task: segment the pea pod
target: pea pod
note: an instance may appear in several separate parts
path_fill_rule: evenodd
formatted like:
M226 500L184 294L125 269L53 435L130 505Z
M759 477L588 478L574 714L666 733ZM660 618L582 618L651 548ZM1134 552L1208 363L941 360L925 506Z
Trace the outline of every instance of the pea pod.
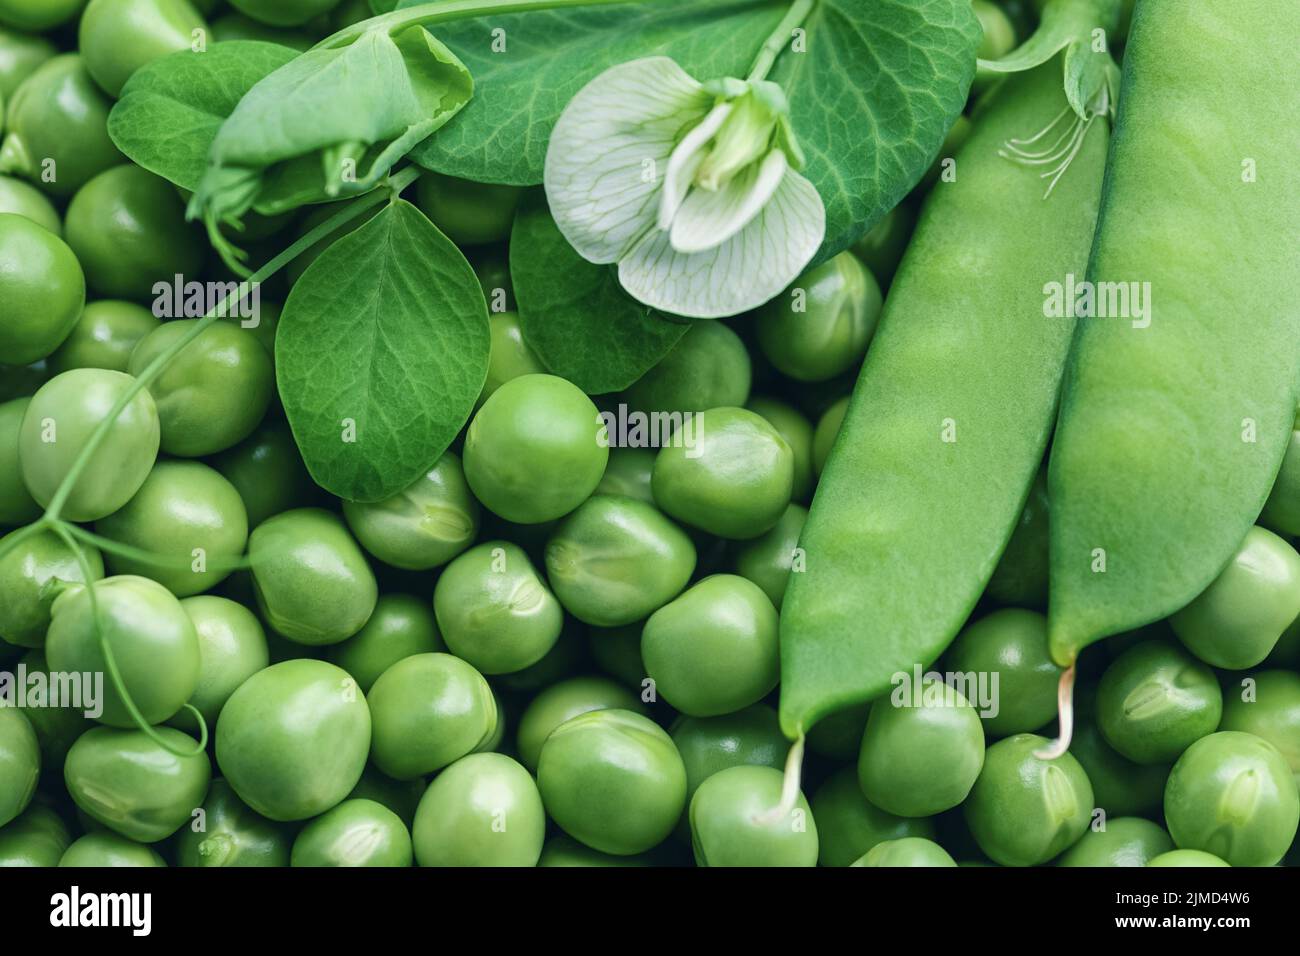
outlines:
M781 723L785 733L795 739L823 716L882 694L895 674L935 660L965 621L997 563L1026 499L1050 433L1060 378L1069 347L1073 320L1047 316L1044 285L1084 272L1097 209L1108 133L1106 120L1071 120L1058 58L1012 77L993 93L957 159L957 180L935 186L898 273L801 538L807 571L792 576L783 607ZM1004 143L1031 138L1040 129L1046 142L1063 133L1078 148L1046 197L1042 177L998 154Z
M1227 6L1184 0L1138 3L1125 56L1121 105L1088 279L1150 289L1147 316L1083 319L1073 348L1048 472L1052 517L1050 556L1050 646L1056 663L1068 667L1087 644L1168 616L1194 599L1229 561L1260 512L1291 436L1300 374L1300 277L1295 267L1296 222L1300 220L1300 193L1294 187L1295 126L1274 123L1276 100L1266 92L1300 90L1293 38L1300 32L1300 8L1291 0L1244 0Z

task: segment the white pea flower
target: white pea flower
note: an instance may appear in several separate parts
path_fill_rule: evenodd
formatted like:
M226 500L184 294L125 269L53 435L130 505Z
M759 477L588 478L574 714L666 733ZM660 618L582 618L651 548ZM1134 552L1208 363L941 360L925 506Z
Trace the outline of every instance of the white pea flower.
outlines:
M825 230L825 207L814 186L798 172L805 163L790 125L788 103L781 87L768 81L727 78L700 84L666 56L621 63L594 78L568 104L550 136L543 182L557 226L581 256L594 263L617 263L620 283L635 299L662 311L699 319L729 316L757 307L783 291L802 271L821 245Z

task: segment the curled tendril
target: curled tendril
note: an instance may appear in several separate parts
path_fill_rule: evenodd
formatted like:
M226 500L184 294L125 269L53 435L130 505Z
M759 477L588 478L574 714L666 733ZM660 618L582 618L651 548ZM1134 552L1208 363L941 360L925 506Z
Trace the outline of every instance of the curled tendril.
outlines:
M1051 122L1037 133L1027 138L1012 138L1005 142L998 155L1024 166L1056 165L1040 174L1040 178L1051 178L1043 198L1048 198L1081 149L1089 130L1099 115L1108 115L1111 107L1109 89L1104 85L1086 111L1086 117L1079 117L1069 105L1062 109ZM1051 134L1066 118L1070 118L1058 136L1050 145L1037 149L1027 149Z

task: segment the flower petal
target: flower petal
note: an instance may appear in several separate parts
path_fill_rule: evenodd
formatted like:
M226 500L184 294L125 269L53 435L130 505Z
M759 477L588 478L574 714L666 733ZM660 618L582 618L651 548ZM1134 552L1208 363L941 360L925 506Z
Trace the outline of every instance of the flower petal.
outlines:
M663 229L669 228L678 209L687 196L697 171L707 156L704 148L723 125L733 109L732 102L718 103L702 121L689 132L674 149L670 156L664 178L664 187L661 195L658 228Z
M626 291L642 303L669 313L696 318L715 318L734 315L759 306L784 290L802 271L821 245L825 230L825 209L820 196L807 178L788 170L771 199L745 228L723 244L699 253L683 254L673 250L668 233L657 229L647 234L618 264L619 279Z
M680 253L696 253L720 245L741 231L765 206L779 187L789 167L785 154L779 150L772 150L761 162L752 164L730 180L722 189L715 191L696 188L689 193L672 222L670 237L673 248Z
M713 99L670 58L652 57L620 64L601 73L576 94L560 116L549 141L543 177L549 204L559 229L583 258L599 263L617 261L656 223L663 170L678 140L707 114Z

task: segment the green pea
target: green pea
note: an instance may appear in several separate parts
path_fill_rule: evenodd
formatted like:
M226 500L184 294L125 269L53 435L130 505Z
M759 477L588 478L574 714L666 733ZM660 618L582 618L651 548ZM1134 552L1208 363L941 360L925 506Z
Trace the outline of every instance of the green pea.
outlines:
M1032 734L1016 734L991 745L986 752L983 769L964 806L965 818L979 847L990 859L1004 866L1033 866L1045 863L1075 843L1087 829L1094 805L1092 787L1082 767L1069 752L1049 762L1034 755L1048 746L1049 740Z
M793 464L792 501L807 502L814 486L813 462L813 426L803 414L784 402L766 397L752 397L745 407L766 419L785 440L790 447L794 458Z
M1149 820L1136 817L1120 817L1107 820L1104 829L1089 829L1058 861L1057 865L1069 867L1140 867L1148 865L1153 859L1174 849L1173 841L1165 830Z
M810 729L806 737L808 749L814 753L843 763L855 760L859 751L870 709L869 703L835 711L821 720Z
M648 675L654 680L661 695L680 712L699 717L730 713L760 701L776 686L779 674L778 615L761 588L740 576L720 574L707 577L649 617L642 634L642 653Z
M134 385L134 378L123 373L96 369L75 369L54 377L38 389L25 413L20 433L20 460L24 482L37 502L47 507L93 433L119 399ZM159 446L160 427L156 405L146 390L140 390L113 421L103 442L93 452L64 505L62 517L77 521L95 521L121 508L142 486L153 466Z
M47 660L52 671L91 673L107 672L102 644L109 646L125 689L146 722L156 724L173 717L189 700L196 689L200 670L199 644L194 626L178 600L158 582L135 576L114 576L92 583L99 614L95 616L87 587L79 584L65 589L54 601L46 644ZM113 681L104 680L101 722L111 727L130 728L137 726Z
M643 619L679 594L690 579L696 565L696 549L688 536L652 505L631 498L595 495L562 521L547 543L545 558L548 579L564 609L585 623L606 627L628 624Z
M200 669L196 689L188 702L200 712L210 727L214 725L225 703L244 681L269 665L269 655L265 633L256 616L243 605L223 597L204 595L181 600L181 605L193 623L199 644ZM177 718L192 723L192 716L185 712Z
M1215 667L1238 670L1256 666L1268 656L1284 631L1300 614L1300 555L1284 540L1271 532L1257 526L1250 528L1241 546L1226 567L1210 585L1187 606L1170 617L1170 625L1187 648L1200 659Z
M593 849L616 855L635 855L659 844L671 833L686 805L686 776L683 763L669 735L647 718L625 710L599 710L576 716L555 729L543 744L538 767L538 784L547 813L564 831Z
M740 543L734 548L734 565L737 572L760 587L778 610L781 606L792 569L797 557L802 570L802 558L797 555L799 536L808 514L807 509L797 504L789 504L777 524L758 538Z
M411 865L412 850L411 836L402 820L386 807L374 801L349 798L308 823L294 841L290 864L295 867L406 867Z
M207 25L187 0L91 0L80 20L78 44L88 70L97 82L110 96L117 97L126 81L138 69L169 53L190 49L196 37L207 30Z
M978 58L995 60L1005 56L1015 45L1016 36L1014 28L1003 9L989 0L972 0L972 6L983 30L983 39L977 52Z
M30 398L18 398L0 404L0 526L25 524L35 520L41 514L41 508L32 497L21 477L19 457L20 436L22 419L30 402ZM0 635L5 632L0 624ZM0 610L0 619L4 616Z
M303 659L275 664L253 675L233 693L222 710L216 728L216 758L222 774L238 796L256 812L275 821L301 820L316 816L340 803L355 786L365 766L371 735L371 716L365 700L352 678L339 668L325 662Z
M9 707L0 707L0 828L21 815L34 795L41 768L40 749L35 731L23 712Z
M1096 686L1086 686L1076 689L1074 696L1075 722L1073 737L1069 749L1084 769L1093 786L1095 803L1113 818L1138 815L1151 816L1158 812L1171 764L1165 763L1145 765L1132 762L1112 748L1105 740L1098 725L1096 710Z
M888 697L874 702L864 732L858 764L859 782L866 797L878 807L903 817L926 817L962 804L980 775L985 753L983 730L977 712L960 692L943 682L930 681L922 691L921 698L907 706L894 705Z
M793 454L789 445L764 418L743 408L721 407L707 410L693 418L690 428L695 440L662 447L654 467L652 483L656 503L671 516L707 532L731 539L751 539L774 527L790 502L793 483Z
M821 866L848 867L879 843L910 837L933 839L935 832L932 820L898 817L871 804L862 792L855 768L844 767L830 776L813 795L811 806L819 836L819 862Z
M59 860L58 867L89 868L120 867L166 867L166 862L154 849L108 831L87 834L71 844Z
M951 856L938 844L928 839L913 837L889 840L877 844L864 855L850 865L854 867L952 867L958 866Z
M9 101L23 80L42 64L58 54L57 48L46 38L0 27L0 99Z
M536 662L521 670L501 675L494 675L494 683L508 691L533 692L551 685L569 675L584 669L586 661L585 628L580 627L572 619L566 618L560 636L548 652Z
M593 660L601 670L625 685L640 691L646 678L646 671L641 653L642 626L637 624L607 629L591 628L588 635L588 646Z
M53 532L46 531L27 537L15 548L1 548L0 565L0 638L17 647L40 647L45 641L54 600L70 585L84 582L82 567L68 545ZM103 576L104 568L100 551L89 545L81 545L80 549L96 581Z
M1300 671L1300 619L1296 620L1283 634L1265 662L1269 666L1287 667Z
M318 16L334 9L340 0L230 0L230 5L242 13L262 23L279 27L295 27L304 25Z
M508 259L498 251L490 248L486 250L477 250L471 262L487 301L490 317L498 314L517 311ZM523 345L522 338L515 340L513 329L518 327L517 315L497 328L493 326L496 334L509 330L510 347L505 354L514 357L520 357L515 345ZM493 375L490 369L489 378Z
M608 457L607 443L599 441L603 426L593 403L575 385L555 376L535 374L511 379L490 396L472 420L465 437L464 460L465 475L476 497L488 508L508 521L531 524L552 520L570 512L593 492L604 472Z
M71 196L96 175L125 160L107 133L107 119L112 103L99 89L86 69L82 56L66 53L46 61L28 75L9 100L5 139L0 147L0 172L20 176L37 184L47 194L61 199Z
M780 770L784 765L789 744L780 730L775 710L765 705L757 704L730 714L708 717L681 717L672 726L671 735L686 769L688 802L704 781L717 772L735 766L762 766Z
M47 706L45 702L29 702L22 709L36 733L41 753L41 764L44 772L57 778L61 773L68 751L91 724L85 716L85 710L64 706ZM38 650L30 650L21 659L30 680L33 675L42 674L47 683L54 679L43 652Z
M848 409L849 397L844 396L833 403L824 411L818 421L814 432L812 458L814 471L819 477L825 466Z
M116 300L101 300L87 303L71 332L60 347L50 355L50 368L57 374L76 368L100 368L123 372L128 370L131 353L142 338L160 326L159 320L147 309L133 303Z
M1222 720L1218 729L1222 731L1235 731L1253 734L1270 743L1282 753L1292 771L1300 782L1300 674L1289 671L1273 670L1253 674L1249 693L1244 686L1240 693L1231 691L1225 694Z
M267 25L239 14L227 14L211 22L211 34L216 42L226 42L234 40L250 40L278 43L304 52L312 47L315 42L312 36L304 31L278 28ZM372 15L368 6L368 0L361 0L366 6L366 20Z
M180 598L206 591L225 579L242 556L248 533L245 509L237 490L218 472L202 463L185 461L159 461L137 493L121 509L95 523L98 534L148 554L144 555L109 553L107 561L110 573L139 575L155 579Z
M872 275L883 285L889 284L900 261L916 222L916 213L910 204L903 202L893 208L861 239L854 244L852 251L866 266Z
M490 343L489 364L487 377L475 407L481 407L482 403L502 385L511 380L529 374L545 374L546 368L524 340L517 313L513 311L491 311L489 317Z
M780 372L799 381L812 382L825 381L851 369L861 362L878 321L882 303L880 289L867 269L850 252L844 252L802 274L784 294L774 299L759 310L756 326L758 341L765 355Z
M70 796L87 815L121 835L141 843L155 843L173 834L191 818L192 812L201 806L210 784L211 768L206 752L194 753L195 739L173 728L155 728L154 732L172 749L168 750L144 731L97 727L86 732L69 750L63 774Z
M409 570L428 570L446 563L470 546L478 534L480 509L470 490L459 458L448 450L429 471L408 488L391 498L375 503L343 502L343 512L350 528L364 548L377 558L392 566Z
M1162 641L1143 641L1123 653L1105 670L1098 688L1097 702L1098 724L1106 741L1125 757L1141 764L1158 764L1173 761L1193 742L1215 731L1222 713L1222 693L1213 672L1174 644Z
M1294 839L1300 819L1300 800L1294 776L1283 755L1270 743L1252 734L1227 731L1208 735L1191 744L1174 765L1165 789L1164 810L1169 832L1179 849L1194 849L1217 855L1232 866L1273 866L1283 858Z
M267 418L248 438L212 459L211 464L227 478L239 492L246 509L249 527L256 528L268 518L311 500L315 489L287 424Z
M517 750L520 761L529 771L535 771L543 744L554 729L571 718L591 711L607 709L619 709L645 714L645 709L638 698L626 688L607 679L598 677L574 677L555 684L543 690L531 701L519 720L517 735Z
M24 181L8 176L0 176L0 214L14 214L25 217L54 235L59 236L62 230L62 220L54 205L38 190ZM0 103L3 103L3 94L0 94ZM0 37L0 45L4 41ZM0 48L0 56L4 52Z
M517 207L524 190L516 186L481 183L435 173L426 173L420 178L417 189L417 204L435 225L458 245L478 245L504 241L509 237Z
M1165 852L1147 861L1146 867L1226 867L1231 865L1212 854L1197 850L1187 850L1182 849Z
M783 776L779 770L760 766L736 766L714 773L700 785L690 802L689 816L696 863L700 866L815 866L818 858L818 832L807 802L801 793L790 812L773 820L769 819L771 811L781 803Z
M0 827L0 868L13 867L55 867L71 843L71 836L67 827L59 816L47 807L40 805L32 805L21 815L11 822Z
M958 673L998 676L997 713L982 716L985 730L993 737L1039 730L1056 716L1058 686L1061 670L1052 660L1049 653L1046 617L1034 611L1017 609L1003 609L987 615L963 629L946 656L946 669Z
M436 777L420 802L413 830L416 861L423 867L488 866L536 866L542 852L546 826L541 796L531 775L517 762L499 753L478 753L461 758Z
M320 509L302 508L281 513L260 524L249 537L249 552L258 605L270 626L283 637L300 644L323 645L340 643L360 631L376 608L379 585L359 548L338 516Z
M11 364L26 365L48 356L67 338L79 318L85 299L85 278L74 251L57 235L25 216L0 211L0 325L0 352Z
M409 831L412 826L417 807L427 787L424 777L416 777L408 781L396 781L380 772L368 763L359 781L347 799L366 799L382 804L399 816Z
M1281 465L1259 519L1260 524L1280 534L1293 537L1300 534L1300 428L1293 428ZM0 208L3 208L3 199L0 199Z
M545 842L537 867L636 867L654 865L644 856L615 856L594 850L565 835L561 834L550 838Z
M1048 544L1049 528L1049 504L1047 495L1046 472L1040 471L1029 491L1029 495L1022 513L985 589L986 595L999 603L1043 611L1047 608L1049 564Z
M494 734L499 720L495 698L484 677L467 662L445 653L424 653L410 656L392 665L376 681L368 695L373 723L371 757L378 769L394 779L405 780L432 773L475 751Z
M289 865L291 838L286 828L259 815L242 803L225 780L214 780L202 805L202 813L178 833L176 844L177 863L184 867L237 867L268 866L283 867Z
M190 276L198 273L203 261L203 250L194 228L186 222L183 203L170 183L137 166L129 164L106 169L84 184L71 199L64 222L67 241L85 270L87 285L102 297L144 300L151 298L156 282L171 283L176 275Z
M748 399L752 377L752 363L744 344L737 334L721 322L700 321L694 323L668 354L623 393L622 400L630 409L645 412L700 412L717 407L743 406Z
M187 457L209 455L233 447L252 433L269 407L274 387L274 375L270 358L258 343L232 324L219 322L209 326L172 358L164 370L148 386L157 406L161 427L161 448L169 454ZM156 358L190 332L198 320L170 320L141 340L132 354L129 367L132 375L140 375Z
M428 603L410 595L389 593L380 595L371 617L356 635L330 648L330 660L354 677L363 692L368 694L377 679L392 665L416 654L440 652L445 650L432 609Z
M593 494L629 497L653 505L652 476L655 453L647 448L616 447L611 449L606 470Z
M470 549L447 566L434 589L434 610L447 648L486 674L501 674L520 670L540 660L556 642L562 629L563 613L554 595L550 592L521 548L505 541L489 541Z

